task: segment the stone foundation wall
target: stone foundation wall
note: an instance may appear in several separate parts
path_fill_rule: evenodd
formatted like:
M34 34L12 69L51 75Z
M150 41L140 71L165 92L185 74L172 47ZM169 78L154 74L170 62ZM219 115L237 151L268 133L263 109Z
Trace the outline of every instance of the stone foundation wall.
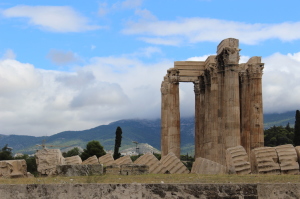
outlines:
M73 199L82 198L98 198L105 199L112 198L116 199L139 198L151 199L168 198L188 198L192 199L197 198L242 198L253 199L260 198L258 199L273 198L300 198L300 184L143 184L133 183L131 184L41 184L19 185L0 185L0 194L1 198L19 199L26 198L68 199L69 198Z

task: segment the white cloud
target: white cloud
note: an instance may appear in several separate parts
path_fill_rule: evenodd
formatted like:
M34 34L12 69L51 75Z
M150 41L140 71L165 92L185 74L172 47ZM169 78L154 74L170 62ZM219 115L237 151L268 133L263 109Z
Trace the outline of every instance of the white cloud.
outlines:
M70 51L64 51L53 49L51 50L50 50L47 56L47 58L51 60L51 61L57 65L65 65L70 63L74 63L80 61L80 59L78 55Z
M103 3L99 4L98 14L101 18L102 17L106 15L111 12L116 12L116 11L132 9L137 9L142 5L143 1L144 0L126 0L122 1L118 1L110 6L106 3Z
M65 6L31 6L19 5L2 11L2 15L8 18L22 17L30 19L28 24L33 25L45 30L56 32L78 32L98 29L102 27L95 25L88 25L88 19L81 15L75 11L71 7Z
M267 24L257 23L253 24L241 22L223 20L207 18L182 18L172 21L153 20L153 17L150 21L138 20L137 22L129 21L122 32L125 34L132 34L139 35L139 38L149 43L166 45L166 41L176 38L178 44L203 42L205 41L218 42L228 37L239 38L241 43L253 45L268 39L278 39L284 41L291 41L300 39L300 22L287 22L275 24ZM170 45L174 45L173 41Z
M12 49L7 49L5 53L4 54L2 59L15 59L16 57L16 55Z
M63 72L40 70L29 64L25 64L15 60L8 59L0 61L0 123L1 127L0 134L14 134L49 135L67 130L75 130L86 129L117 120L133 118L160 118L161 99L160 86L167 69L173 67L173 61L166 60L155 63L147 64L129 55L123 56L99 57L92 58L89 64L76 69L75 72ZM263 89L264 111L269 113L300 109L300 86L299 82L300 76L300 52L286 55L278 53L263 59L265 66L263 78ZM181 116L192 116L194 112L194 95L192 83L180 83ZM187 60L205 60L207 55L192 57ZM243 57L241 61L246 62L249 57ZM157 49L147 49L156 53Z

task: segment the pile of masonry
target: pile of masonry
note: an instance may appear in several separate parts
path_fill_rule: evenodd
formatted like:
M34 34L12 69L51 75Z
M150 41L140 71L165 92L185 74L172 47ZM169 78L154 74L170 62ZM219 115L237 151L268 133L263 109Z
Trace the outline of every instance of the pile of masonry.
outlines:
M64 158L59 149L45 149L39 150L36 154L36 161L40 175L49 176L53 175L72 176L80 176L105 174L128 175L135 175L152 173L153 174L185 174L189 173L206 174L291 174L299 174L300 150L300 146L294 147L289 144L273 147L261 147L253 149L250 154L247 154L245 149L241 146L226 149L226 165L222 165L213 161L199 157L194 161L191 173L186 167L172 152L164 156L159 161L153 154L148 153L141 156L133 162L129 156L124 156L118 159L114 160L111 154L107 154L99 158L93 156L84 161L78 156ZM27 166L25 160L11 160L7 161L0 161L0 177L27 177L32 176L27 171Z

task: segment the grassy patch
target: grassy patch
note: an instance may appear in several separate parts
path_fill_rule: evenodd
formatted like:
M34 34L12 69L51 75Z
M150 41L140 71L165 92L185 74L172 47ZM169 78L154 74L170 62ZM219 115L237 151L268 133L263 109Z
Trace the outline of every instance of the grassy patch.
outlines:
M219 183L300 183L300 175L235 175L208 175L186 174L149 174L145 175L133 175L129 176L115 175L87 176L73 177L52 177L30 178L6 179L0 178L0 184L58 184L97 183L121 184L132 183L147 183L151 184L158 183Z

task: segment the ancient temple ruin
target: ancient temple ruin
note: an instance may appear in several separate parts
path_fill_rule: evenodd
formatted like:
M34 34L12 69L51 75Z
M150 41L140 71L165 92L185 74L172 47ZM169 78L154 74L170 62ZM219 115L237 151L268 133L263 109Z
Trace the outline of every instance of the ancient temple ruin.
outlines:
M239 39L229 38L222 41L217 48L217 55L211 55L204 61L178 61L174 62L174 67L168 70L161 87L162 98L161 109L161 144L162 156L165 156L172 151L178 158L180 155L180 125L179 82L193 82L195 95L195 158L200 157L208 159L219 163L225 166L225 152L227 148L234 147L240 145L246 149L248 155L252 149L264 146L263 125L262 84L263 63L261 63L261 57L251 57L247 63L239 64Z

